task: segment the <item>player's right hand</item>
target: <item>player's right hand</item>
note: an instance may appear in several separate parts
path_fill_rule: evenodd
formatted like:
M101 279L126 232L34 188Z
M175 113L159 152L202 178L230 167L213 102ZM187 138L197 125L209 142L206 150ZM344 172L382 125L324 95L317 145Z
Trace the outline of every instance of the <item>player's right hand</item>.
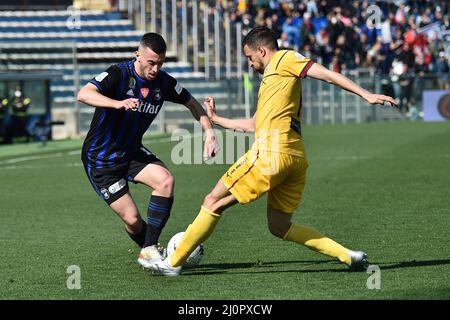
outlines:
M118 109L132 110L137 108L139 104L139 99L135 98L128 98L128 99L117 101L116 102L114 106L117 110Z
M206 106L207 115L212 121L214 117L216 117L217 113L216 115L215 103L214 98L210 97L206 97L204 101L204 105Z
M382 105L386 104L384 103L388 103L393 107L397 107L398 105L398 103L392 97L384 95L376 94L369 93L368 95L363 98L369 103L373 105L377 104Z

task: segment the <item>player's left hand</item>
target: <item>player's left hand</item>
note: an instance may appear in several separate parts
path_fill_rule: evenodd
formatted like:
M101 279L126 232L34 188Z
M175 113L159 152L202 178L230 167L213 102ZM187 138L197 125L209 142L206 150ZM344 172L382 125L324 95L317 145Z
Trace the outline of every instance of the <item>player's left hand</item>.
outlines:
M384 95L374 94L368 94L365 98L366 101L371 104L374 105L378 104L383 105L386 103L388 103L393 107L397 107L398 105L398 103L392 97Z
M206 97L204 101L204 106L205 104L207 114L208 116L213 122L217 115L216 112L215 102L214 98L210 97Z
M204 154L203 156L205 161L206 161L217 155L220 149L219 145L217 142L217 140L214 132L213 129L210 129L211 132L206 132L206 138L204 146Z

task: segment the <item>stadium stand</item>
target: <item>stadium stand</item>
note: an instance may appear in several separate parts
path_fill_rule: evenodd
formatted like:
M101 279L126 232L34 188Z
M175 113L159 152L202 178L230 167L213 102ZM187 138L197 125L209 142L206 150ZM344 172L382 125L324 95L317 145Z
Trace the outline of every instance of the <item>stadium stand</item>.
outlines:
M434 33L450 34L449 9L448 1L437 1L438 5L416 1L401 1L397 4L384 1L373 2L380 6L383 13L382 24L388 27L371 30L367 28L367 9L372 1L264 1L223 1L208 4L209 41L211 49L209 53L211 63L208 71L212 79L206 80L203 72L195 72L192 61L193 25L188 25L187 41L189 48L188 61L179 61L177 52L169 52L163 69L173 75L201 101L205 95L212 95L217 99L218 107L231 116L239 117L244 116L242 79L225 79L225 55L222 51L218 67L214 63L214 44L219 43L224 52L224 29L220 30L220 42L214 36L214 13L220 12L220 24L223 28L224 17L228 17L233 28L238 24L242 25L242 37L250 29L259 25L265 25L275 30L280 36L280 44L295 49L334 70L354 77L370 90L402 96L406 88L413 93L407 100L405 110L414 105L420 108L422 88L435 88L436 78L440 81L442 89L448 88L449 67L442 41ZM71 10L25 11L21 10L0 11L0 71L18 72L37 71L61 71L62 78L50 81L53 112L68 113L80 107L75 100L76 90L110 65L133 57L133 53L143 32L136 27L137 18L115 8L97 10L104 1L73 1L85 4L75 19ZM310 123L361 122L369 119L384 120L398 120L406 117L394 110L376 115L361 113L362 103L338 90L322 87L320 83L305 82L305 122ZM162 117L166 126L157 123L159 131L186 125L190 118L182 106L166 103ZM408 75L412 81L410 86L403 86L396 72L400 69L398 61L408 65ZM81 106L82 117L79 128L83 134L89 122L92 109ZM162 32L161 14L156 15L156 32ZM199 1L199 22L198 27L202 27L202 5L206 1ZM175 29L176 39L182 42L180 29ZM216 68L220 69L221 80L215 79ZM256 76L252 100L256 94L258 80ZM204 58L206 54L201 49L197 56ZM181 16L181 6L177 6L177 17ZM233 50L239 45L231 38ZM194 23L188 11L188 23ZM147 30L152 19L149 12ZM391 44L382 37L392 38ZM253 107L253 101L245 101Z
M75 99L77 87L82 86L95 76L103 71L112 64L133 58L141 36L144 32L135 30L132 20L122 19L119 12L109 13L94 11L80 11L79 19L82 23L82 28L70 27L70 11L0 11L0 70L14 72L57 70L62 72L62 79L51 81L51 95L53 112L61 117L63 113L72 112L76 103ZM218 83L209 83L205 81L202 73L194 72L189 63L177 61L176 55L169 51L163 69L174 76L194 94L212 94L219 98L226 97ZM178 106L168 103L166 107L169 118L171 109L175 124L183 124L183 111ZM91 109L83 108L85 115L81 121L81 133L86 130L89 122Z

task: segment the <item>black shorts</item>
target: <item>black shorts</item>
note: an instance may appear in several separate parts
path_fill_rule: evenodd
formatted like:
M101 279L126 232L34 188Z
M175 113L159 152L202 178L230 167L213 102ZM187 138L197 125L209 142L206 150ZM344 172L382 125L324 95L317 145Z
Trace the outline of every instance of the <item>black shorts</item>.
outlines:
M109 168L99 168L89 167L87 164L87 159L85 153L82 154L82 159L86 173L93 187L99 196L109 205L123 196L129 191L128 182L130 181L136 183L134 179L138 173L144 169L149 164L157 162L162 162L159 158L146 148L142 147L133 154L128 162Z

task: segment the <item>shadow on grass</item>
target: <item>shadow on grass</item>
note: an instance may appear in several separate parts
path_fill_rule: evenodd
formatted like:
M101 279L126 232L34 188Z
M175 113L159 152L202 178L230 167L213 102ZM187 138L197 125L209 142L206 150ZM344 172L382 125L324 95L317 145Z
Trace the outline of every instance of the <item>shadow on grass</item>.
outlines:
M200 275L231 274L247 274L270 273L309 273L334 272L338 273L347 272L353 272L335 260L311 261L302 261L274 261L262 262L260 261L252 263L226 263L202 264L195 268L191 269L185 269L184 274L191 275ZM440 260L419 261L415 260L396 263L372 263L372 265L378 265L382 271L383 270L418 267L436 266L443 265L450 265L450 259ZM336 265L338 268L330 269L331 268L319 269L315 268L307 269L303 266L308 265ZM280 269L270 269L279 266L293 265L291 264L304 265L300 268L278 270ZM248 271L241 269L249 269Z
M187 268L183 273L189 275L205 275L224 274L228 273L233 274L246 274L269 273L303 273L326 272L349 272L349 269L343 266L343 269L303 269L304 267L286 270L272 269L280 266L284 266L292 264L313 265L319 265L330 264L341 265L340 263L334 260L315 261L307 261L304 260L300 261L272 261L262 262L260 261L252 263L247 262L245 263L226 263L202 264L192 269ZM248 271L241 269L249 269Z
M381 264L374 263L374 264L379 266L381 270L397 269L402 268L422 267L433 266L446 265L450 265L450 259L445 259L441 260L434 260L420 261L414 260L410 261L406 261L395 263L379 263Z

